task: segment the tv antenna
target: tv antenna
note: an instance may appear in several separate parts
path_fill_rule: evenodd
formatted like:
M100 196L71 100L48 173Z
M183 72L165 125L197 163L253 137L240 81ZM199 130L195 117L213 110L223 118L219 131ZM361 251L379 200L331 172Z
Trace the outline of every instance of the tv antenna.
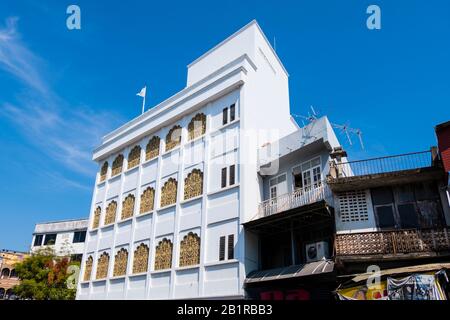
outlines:
M362 131L359 129L350 127L348 123L348 121L346 124L340 125L342 124L331 123L332 127L336 129L339 129L341 133L345 135L348 140L349 143L352 147L353 143L353 142L351 138L351 135L356 135L358 138L361 147L364 151L364 146L362 136ZM311 111L309 113L308 111L308 116L306 116L295 114L291 114L295 117L300 118L306 120L310 123L311 123L315 122L318 118L319 115L315 110L313 106L310 106Z

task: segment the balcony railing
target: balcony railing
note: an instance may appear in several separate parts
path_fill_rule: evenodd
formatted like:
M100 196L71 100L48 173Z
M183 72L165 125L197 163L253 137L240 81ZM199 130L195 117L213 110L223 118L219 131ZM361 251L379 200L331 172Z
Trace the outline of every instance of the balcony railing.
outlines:
M290 193L285 194L265 201L260 203L257 218L261 218L309 204L323 200L324 200L332 195L328 187L325 183L321 182L320 184L307 188L300 188Z
M399 155L382 157L363 160L340 163L336 163L332 162L331 167L335 167L337 172L330 171L332 178L337 178L353 176L367 175L385 173L430 167L433 163L432 154L432 150L429 151L417 152Z
M341 256L376 255L391 255L402 254L425 253L439 252L446 251L450 251L450 228L435 228L433 229L410 229L390 231L371 232L365 233L337 234L335 243L336 249L336 255Z

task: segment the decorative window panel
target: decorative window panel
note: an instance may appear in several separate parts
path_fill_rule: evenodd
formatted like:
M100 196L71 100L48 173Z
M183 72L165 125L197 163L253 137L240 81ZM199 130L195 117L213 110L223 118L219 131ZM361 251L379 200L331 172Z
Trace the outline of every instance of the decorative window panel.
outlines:
M89 281L91 277L92 270L93 264L93 257L91 256L89 256L86 261L85 264L84 278L82 279L85 281Z
M112 201L108 206L106 210L105 220L104 225L108 225L114 223L116 218L117 203L116 201Z
M115 176L121 173L122 171L123 166L123 162L124 158L122 154L119 154L115 159L112 166L112 176Z
M96 275L96 279L102 279L107 278L108 273L109 261L110 258L108 253L106 252L104 252L100 257L98 260L97 265Z
M197 169L193 169L191 173L189 173L185 179L184 192L184 199L186 200L194 197L199 196L203 193L203 173L201 170Z
M192 140L206 133L206 115L202 113L198 113L193 117L188 126L188 136L189 140Z
M125 275L127 271L128 251L123 248L119 250L115 256L115 258L113 274L114 277L119 276Z
M93 224L92 228L95 229L99 227L100 223L101 212L101 208L102 207L98 206L95 211L94 214Z
M179 266L182 267L187 266L196 265L200 263L200 237L196 234L190 231L184 238L181 242L180 247L180 259Z
M365 190L355 190L353 191L342 192L338 194L338 198L340 210L340 218L342 222L351 222L368 221L368 207Z
M170 269L172 265L172 254L173 246L172 242L168 239L165 238L161 241L160 241L155 251L155 270L159 270Z
M177 126L174 126L168 133L166 137L166 151L170 151L171 150L177 146L180 145L181 141L181 128L178 124Z
M167 206L176 203L177 193L177 180L173 178L169 178L165 183L163 187L162 186L161 197L161 207Z
M134 168L134 167L138 166L140 162L141 148L140 146L135 146L130 152L128 158L128 169Z
M140 210L140 214L145 213L153 210L154 208L154 202L155 192L154 188L151 187L147 187L141 195Z
M146 160L149 160L154 158L158 156L159 155L160 145L160 138L157 136L153 136L150 140L146 147Z
M143 243L138 246L134 252L133 270L133 274L135 274L147 272L148 268L149 251L149 247L145 244Z
M106 162L102 165L100 173L100 182L102 182L106 180L108 168L108 162Z
M134 195L130 194L125 198L125 199L122 204L122 209L121 218L122 220L133 216L134 211L135 199Z

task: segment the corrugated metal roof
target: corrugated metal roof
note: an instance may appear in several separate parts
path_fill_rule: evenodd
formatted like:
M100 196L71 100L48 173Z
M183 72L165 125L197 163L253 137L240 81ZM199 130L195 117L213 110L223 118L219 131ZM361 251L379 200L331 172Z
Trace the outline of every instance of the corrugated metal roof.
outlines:
M330 260L320 260L322 261L313 262L305 264L273 269L258 271L254 271L250 273L245 280L245 283L250 283L266 281L277 280L314 275L333 272L334 268L334 262Z

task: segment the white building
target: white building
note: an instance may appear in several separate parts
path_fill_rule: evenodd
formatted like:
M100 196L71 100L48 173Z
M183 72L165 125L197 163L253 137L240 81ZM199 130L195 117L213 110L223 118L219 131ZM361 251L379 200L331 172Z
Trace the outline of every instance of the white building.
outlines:
M257 236L244 231L242 224L252 220L265 197L264 180L259 172L258 148L300 130L290 115L288 83L288 74L257 23L253 21L190 64L188 68L186 88L104 137L100 146L94 151L93 158L100 168L95 184L77 299L127 299L244 298L244 281L248 273L260 267Z
M33 234L30 253L33 253L47 247L52 248L57 255L67 255L73 258L81 260L81 255L83 254L87 229L89 220L85 219L79 219L77 220L69 220L59 221L40 223L36 224Z

